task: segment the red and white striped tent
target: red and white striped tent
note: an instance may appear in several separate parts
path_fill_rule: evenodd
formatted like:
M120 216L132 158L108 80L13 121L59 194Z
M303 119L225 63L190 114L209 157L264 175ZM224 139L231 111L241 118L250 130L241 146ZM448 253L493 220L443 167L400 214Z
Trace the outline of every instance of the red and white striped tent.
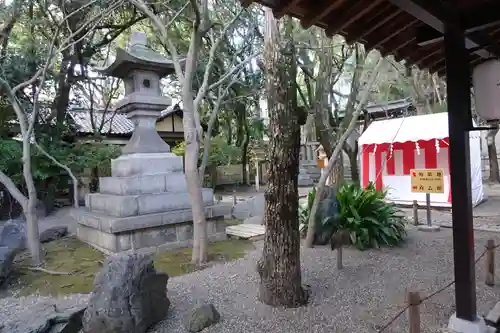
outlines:
M443 169L445 186L443 194L431 194L431 205L438 207L451 207L451 199L449 165L449 146L447 113L437 113L433 114L378 121L373 122L361 136L358 141L361 154L361 174L362 184L365 188L370 182L375 183L377 189L385 188L388 192L388 199L401 204L411 204L413 200L417 200L420 204L425 204L425 193L411 193L410 169L436 168ZM469 132L470 144L472 203L474 207L486 199L482 181L480 142L480 133L476 132Z

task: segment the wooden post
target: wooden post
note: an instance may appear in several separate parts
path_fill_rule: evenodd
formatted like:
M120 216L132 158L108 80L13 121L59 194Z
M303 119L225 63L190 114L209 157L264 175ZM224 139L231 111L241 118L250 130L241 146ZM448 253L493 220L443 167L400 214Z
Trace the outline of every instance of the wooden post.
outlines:
M409 306L408 310L409 326L409 333L421 333L420 316L420 310L419 306L421 302L420 301L420 297L418 292L408 292L407 297L407 301Z
M494 286L495 282L494 279L495 263L494 259L495 249L495 241L491 239L487 241L486 250L486 273L485 284L489 286Z
M413 211L414 225L417 226L418 226L419 222L418 217L418 205L417 200L413 200Z
M426 206L427 220L427 224L429 227L432 226L431 208L431 206L430 193L426 193Z
M256 174L255 177L255 183L256 191L259 192L260 190L260 179L259 166L259 162L257 158L255 161Z
M343 257L342 259L343 251L343 246L344 245L340 244L337 249L337 267L338 269L342 269L343 267Z

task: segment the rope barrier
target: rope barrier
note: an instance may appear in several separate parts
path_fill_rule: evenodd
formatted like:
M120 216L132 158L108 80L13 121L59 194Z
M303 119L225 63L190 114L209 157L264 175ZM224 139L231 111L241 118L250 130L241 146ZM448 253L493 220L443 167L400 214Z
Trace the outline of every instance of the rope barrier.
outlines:
M399 311L385 324L376 333L382 333L392 325L398 318L404 314L407 309L411 306L408 304ZM455 279L441 288L435 291L424 297L420 300L419 305L439 294L443 292L455 284ZM500 244L499 244L490 249L485 249L478 258L474 261L474 266L476 266L480 260L484 257L489 250L494 250L500 247Z

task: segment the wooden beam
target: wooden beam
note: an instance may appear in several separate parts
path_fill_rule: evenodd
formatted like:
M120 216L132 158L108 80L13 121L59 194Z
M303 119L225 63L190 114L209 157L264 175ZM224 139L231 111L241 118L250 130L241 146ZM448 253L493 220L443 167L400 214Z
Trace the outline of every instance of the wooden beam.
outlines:
M442 34L444 33L444 28L443 19L451 8L444 8L441 2L437 1L409 0L387 0L392 3L437 31ZM478 46L478 42L473 41L470 37L465 40L467 48L473 48ZM485 50L477 50L475 53L485 58L489 58L493 56L491 53Z
M356 21L364 15L369 12L385 0L372 0L368 6L364 1L359 1L356 5L352 6L345 12L334 18L334 19L326 30L326 36L332 36L338 33Z
M349 38L347 39L348 43L357 42L367 36L368 36L376 30L384 26L388 22L392 20L402 12L399 8L395 10L391 4L388 8L390 10L385 10L380 13L380 15L376 16L365 25L362 27L357 28L349 34Z
M302 0L281 0L279 4L274 8L273 9L273 13L276 18L281 18L285 15Z
M374 44L372 48L377 48L381 45L385 43L401 33L402 32L408 29L418 23L419 23L419 19L414 19L407 22L403 26L399 27L398 25L398 29L394 29L393 32L388 35L387 35L382 39L378 41Z
M417 66L421 65L423 62L434 57L436 54L440 54L443 51L441 45L437 46L439 47L433 48L435 49L429 52L423 57L419 59L416 63Z
M428 26L424 26L417 31L417 35L418 45L423 46L443 41L444 37L441 33L432 28ZM492 27L500 24L500 20L491 23L471 28L465 30L466 35Z
M326 16L331 12L344 4L348 0L322 0L319 4L315 6L311 6L312 8L307 14L301 21L301 24L304 29L308 29Z

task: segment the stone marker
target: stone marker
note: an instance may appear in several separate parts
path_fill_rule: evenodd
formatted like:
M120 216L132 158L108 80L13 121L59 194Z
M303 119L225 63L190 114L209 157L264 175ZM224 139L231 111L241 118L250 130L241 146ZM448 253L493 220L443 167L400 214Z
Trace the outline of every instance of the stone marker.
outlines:
M220 315L215 308L213 304L206 304L197 307L192 310L184 319L184 325L187 330L192 333L199 332L208 327L220 321Z
M126 252L108 257L94 283L94 290L83 318L83 333L114 333L118 332L137 333L144 333L151 327L166 317L170 302L166 295L167 289L168 274L158 273L154 267L151 255Z

